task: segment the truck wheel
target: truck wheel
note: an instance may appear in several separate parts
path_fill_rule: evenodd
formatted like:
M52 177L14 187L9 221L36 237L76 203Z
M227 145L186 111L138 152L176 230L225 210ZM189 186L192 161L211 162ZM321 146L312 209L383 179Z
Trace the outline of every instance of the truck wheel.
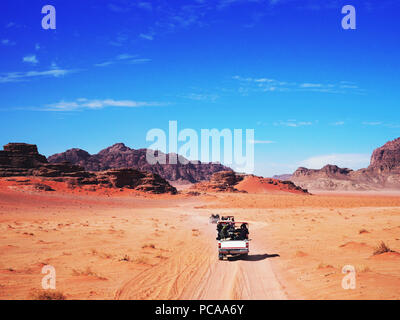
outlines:
M219 256L219 260L223 260L223 257L225 257L221 254L219 254L218 258Z

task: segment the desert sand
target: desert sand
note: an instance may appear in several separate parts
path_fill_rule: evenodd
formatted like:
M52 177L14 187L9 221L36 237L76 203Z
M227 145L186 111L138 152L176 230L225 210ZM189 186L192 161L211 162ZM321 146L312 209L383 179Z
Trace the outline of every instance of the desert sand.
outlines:
M56 290L67 299L400 299L400 226L400 197L394 194L323 194L309 195L287 194L216 193L194 196L185 194L173 195L147 195L127 190L98 190L94 192L84 189L70 190L55 182L50 186L57 191L39 191L23 185L23 178L18 178L21 182L0 180L0 299L36 299L41 292L42 270L43 265L53 265L56 271ZM208 222L210 213L228 214L250 223L250 254L247 259L233 258L228 261L218 261L215 225ZM343 290L342 283L344 265L353 265L356 270L356 290ZM394 251L374 255L375 248L382 241Z

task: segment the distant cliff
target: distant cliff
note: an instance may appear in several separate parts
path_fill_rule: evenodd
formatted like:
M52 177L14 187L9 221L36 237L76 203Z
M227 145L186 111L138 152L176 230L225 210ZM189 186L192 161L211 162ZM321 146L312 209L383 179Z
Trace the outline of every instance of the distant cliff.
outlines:
M371 157L370 165L366 168L355 171L347 168L340 168L335 165L327 165L320 169L309 169L302 167L298 168L289 179L296 184L304 188L311 190L368 190L391 189L400 189L400 137L374 150Z
M169 160L170 154L166 154L167 164L149 164L146 159L146 155L147 149L132 149L126 146L122 143L118 143L92 155L85 151L80 149L71 149L64 152L53 155L48 158L49 163L58 163L66 161L79 165L90 171L97 171L106 170L114 168L132 168L158 174L165 179L172 181L185 181L193 183L209 179L213 173L221 171L231 171L231 169L218 163L201 163L200 161L196 164L191 163L183 164L181 160L176 164L169 164ZM184 157L179 158L187 161Z

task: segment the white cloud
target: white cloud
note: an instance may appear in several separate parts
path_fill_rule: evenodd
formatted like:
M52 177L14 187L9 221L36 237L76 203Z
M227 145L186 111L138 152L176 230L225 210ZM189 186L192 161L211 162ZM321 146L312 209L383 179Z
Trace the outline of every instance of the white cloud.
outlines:
M123 60L132 59L137 57L137 55L125 54L119 54L116 58L119 60Z
M338 121L331 124L335 126L340 126L345 124L345 122L343 121Z
M216 94L198 93L191 93L187 94L181 95L181 97L192 100L199 101L208 101L215 102L219 97L220 96Z
M363 125L376 126L382 125L383 123L379 121L373 121L371 122L362 122Z
M154 38L152 34L145 34L141 33L139 36L140 38L148 40L153 40Z
M151 11L152 10L152 6L151 2L141 2L137 3L137 6L140 8Z
M284 92L288 91L301 92L310 92L333 93L345 93L350 92L358 94L363 94L366 90L361 89L356 85L354 83L341 81L335 84L327 83L316 83L306 82L302 83L287 81L283 81L267 77L253 78L255 77L244 77L236 75L231 78L237 80L240 86L238 90L242 95L246 95L250 92Z
M25 62L33 64L37 64L39 62L36 57L36 55L29 55L24 57L23 58L23 62Z
M104 67L119 63L123 63L138 64L146 63L151 61L151 59L145 58L137 58L136 59L137 55L125 54L119 54L114 58L100 63L94 64L94 66L99 67Z
M305 126L309 126L313 124L311 121L302 121L290 120L286 120L288 121L283 121L275 122L274 125L277 126L298 127Z
M36 109L42 111L56 111L60 112L71 111L80 111L86 109L94 110L101 109L108 107L117 107L134 108L138 107L159 106L164 104L157 102L150 102L127 100L101 99L94 99L80 98L73 101L61 101L57 103L51 104L47 106L43 109Z
M368 167L370 159L370 155L366 154L361 154L353 153L355 154L348 153L350 154L336 154L322 155L311 157L300 162L299 165L305 167L312 169L319 169L328 164L336 165L342 167L354 169L358 169Z
M8 39L2 39L1 42L2 45L7 46L14 46L16 43L12 41L11 41Z
M17 23L11 22L10 22L4 27L9 28L11 28L17 25L15 24Z
M94 66L99 67L103 67L111 65L115 63L114 61L105 61L105 62L94 64Z
M60 69L56 68L58 69L54 69L42 71L38 71L18 72L12 72L0 74L0 83L16 82L27 81L33 78L46 77L60 77L66 75L70 73L76 72L79 70L72 70Z
M36 51L40 50L40 44L38 43L35 44L35 49Z
M299 87L308 88L316 88L323 87L323 85L322 84L312 83L303 83L299 85L301 86Z
M139 64L146 63L152 61L151 59L146 58L143 58L139 59L134 59L129 61L129 63L134 64Z
M275 141L265 140L251 140L250 143L255 144L271 144L275 143Z

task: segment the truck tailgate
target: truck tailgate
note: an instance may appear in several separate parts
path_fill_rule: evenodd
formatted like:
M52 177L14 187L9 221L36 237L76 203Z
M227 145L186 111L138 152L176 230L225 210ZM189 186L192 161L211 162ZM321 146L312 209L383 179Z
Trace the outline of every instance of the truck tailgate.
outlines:
M230 240L226 241L220 241L220 249L227 249L231 250L238 249L248 249L247 242L248 241L236 240L228 241Z

